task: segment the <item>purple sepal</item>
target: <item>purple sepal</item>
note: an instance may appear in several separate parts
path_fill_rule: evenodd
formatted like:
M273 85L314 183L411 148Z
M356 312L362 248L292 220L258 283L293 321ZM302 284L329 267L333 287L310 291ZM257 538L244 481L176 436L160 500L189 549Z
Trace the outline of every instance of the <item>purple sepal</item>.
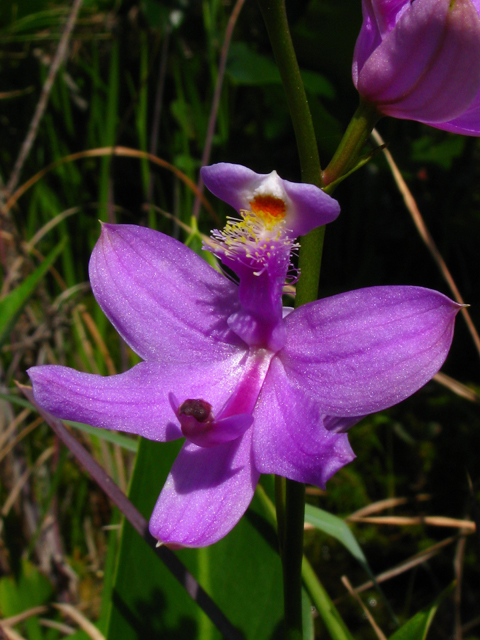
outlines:
M377 106L379 112L393 117L417 120L441 128L447 128L449 121L460 118L456 124L457 130L462 129L462 115L467 113L480 89L480 24L479 7L470 0L453 3L447 0L363 0L363 24L356 44L352 69L354 83L362 97ZM468 121L471 133L476 134L478 130L478 119L472 127L471 119L476 117L471 111Z
M241 165L225 163L220 163L201 168L202 179L207 187L215 196L229 204L238 212L245 210L250 211L252 202L257 193L267 193L284 201L286 205L286 214L285 218L286 228L292 232L292 237L304 235L316 227L329 223L336 219L340 212L340 208L338 202L314 185L296 183L281 179L275 172L268 174L259 174Z

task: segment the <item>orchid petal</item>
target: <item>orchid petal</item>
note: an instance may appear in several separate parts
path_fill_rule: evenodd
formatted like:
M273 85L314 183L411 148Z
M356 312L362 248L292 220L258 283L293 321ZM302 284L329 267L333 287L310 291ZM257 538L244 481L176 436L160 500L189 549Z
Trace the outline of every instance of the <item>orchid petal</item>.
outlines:
M237 523L246 510L253 496L259 475L252 462L251 441L253 430L249 429L242 437L234 441L211 448L202 448L187 442L181 450L173 466L151 516L149 528L153 537L166 544L177 546L194 547L206 546L216 542L227 534Z
M439 293L422 287L374 287L345 293L299 307L286 318L287 343L278 356L282 360L289 380L320 403L325 414L344 417L367 415L394 405L412 394L428 382L443 364L452 341L455 315L462 307Z
M314 228L331 222L339 215L340 207L336 201L316 186L309 184L300 184L281 179L275 172L268 174L258 174L247 168L240 165L225 163L220 163L201 168L201 176L208 189L216 196L230 205L239 212L243 210L250 210L252 201L257 194L264 195L270 195L284 201L286 207L285 224L295 237L304 235Z
M192 416L182 416L180 419L183 435L191 442L201 447L209 448L238 439L253 423L253 417L249 414L239 414L205 424L198 421Z
M31 367L28 371L33 384L34 396L39 405L59 418L78 421L98 427L138 434L152 440L165 441L183 437L168 396L173 389L179 397L202 397L218 410L228 401L241 375L240 357L236 356L222 361L206 361L203 366L182 364L176 361L157 363L141 363L124 373L109 377L79 372L69 368L55 365Z
M281 360L278 358L273 360L254 414L255 421L253 445L255 465L261 473L273 473L301 482L312 484L324 488L327 481L335 472L355 458L346 434L325 428L320 405L301 391L290 384Z
M470 0L463 0L452 3L448 0L418 0L409 5L395 24L359 69L357 64L353 74L357 76L357 88L362 96L376 105L381 113L395 117L413 119L433 124L441 123L461 115L472 102L480 87L480 18L476 9ZM365 49L365 35L358 51L363 56Z
M144 359L166 362L178 359L187 365L196 363L201 367L203 360L224 360L241 348L242 343L229 328L226 321L228 316L238 309L238 291L235 285L211 267L195 253L176 240L153 230L133 225L111 225L103 224L100 238L93 251L89 268L91 284L96 299L111 322L127 343Z

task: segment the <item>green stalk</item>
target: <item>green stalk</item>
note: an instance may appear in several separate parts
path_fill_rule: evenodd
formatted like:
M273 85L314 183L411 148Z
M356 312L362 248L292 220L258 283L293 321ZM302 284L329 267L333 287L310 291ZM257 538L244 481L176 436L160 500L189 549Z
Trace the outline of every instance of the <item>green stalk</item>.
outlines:
M293 46L286 14L284 0L258 0L266 26L275 59L277 63L286 95L287 102L295 133L303 181L319 186L323 186L321 182L321 170L313 123L300 71Z
M378 120L382 117L377 111L375 106L361 99L359 106L351 120L339 145L331 161L323 173L323 186L327 187L339 179L355 166L362 150Z
M323 186L320 162L312 120L288 25L284 0L258 0L266 26L275 58L280 72L295 133L303 181L319 186ZM301 567L302 569L305 494L304 485L284 478L276 478L276 501L278 528L283 570L285 623L286 635L287 640L303 640L302 624ZM297 285L296 307L317 298L319 276L324 234L324 229L316 229L301 240L300 264L302 274Z

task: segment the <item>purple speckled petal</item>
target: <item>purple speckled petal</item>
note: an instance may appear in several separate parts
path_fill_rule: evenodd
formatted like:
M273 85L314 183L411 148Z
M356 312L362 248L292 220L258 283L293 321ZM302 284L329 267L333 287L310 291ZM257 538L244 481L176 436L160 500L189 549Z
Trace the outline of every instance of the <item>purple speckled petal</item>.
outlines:
M325 414L342 417L360 416L382 410L401 401L426 384L441 367L448 353L452 341L455 315L461 307L440 293L424 288L399 286L395 287L374 287L345 293L299 307L286 318L287 343L278 356L283 362L289 380L320 403Z
M417 0L407 8L362 66L354 65L354 77L357 73L357 88L362 96L377 105L381 113L395 117L413 119L433 124L447 121L459 116L472 102L480 87L480 18L474 5L470 0L452 3L448 0ZM362 45L356 53L363 58L365 49L365 36L362 36Z
M124 373L108 377L78 372L70 368L52 365L32 367L27 371L32 381L35 399L38 404L58 418L82 422L98 427L138 434L152 440L167 441L183 436L168 397L170 391L183 399L190 397L203 398L219 411L230 397L240 377L242 370L239 356L220 361L207 361L203 366L185 365L175 361L158 363L141 363Z
M283 364L279 358L274 358L272 363L254 414L254 438L253 443L255 464L261 473L273 473L301 482L312 484L324 488L327 481L335 472L355 458L346 434L324 428L321 406L289 383Z
M336 219L340 212L338 202L314 185L296 183L281 179L274 171L270 174L258 174L247 168L240 165L225 163L219 163L201 168L201 176L208 189L219 198L229 204L238 211L251 209L251 202L257 190L263 191L266 187L268 193L283 200L287 207L285 219L286 228L290 230L294 237L304 235L314 228L328 223Z
M95 297L109 319L123 338L144 360L168 362L179 360L186 364L201 364L205 360L223 360L236 352L242 343L228 327L226 320L238 307L238 289L233 283L212 268L195 253L176 240L156 231L133 225L105 225L91 257L89 269L90 279Z
M259 476L252 462L251 442L252 428L235 441L212 448L201 448L188 442L184 445L174 464L152 514L149 527L152 536L167 544L189 547L202 547L216 542L226 535L237 523L246 510L252 499Z

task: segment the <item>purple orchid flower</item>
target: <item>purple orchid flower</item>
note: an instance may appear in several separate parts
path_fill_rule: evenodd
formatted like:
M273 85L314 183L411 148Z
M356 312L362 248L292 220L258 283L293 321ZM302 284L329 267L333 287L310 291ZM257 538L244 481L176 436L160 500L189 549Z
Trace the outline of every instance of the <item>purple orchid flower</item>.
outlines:
M447 131L480 136L480 0L362 0L363 23L355 48L353 64L353 81L360 94L366 101L374 104L379 113L399 118L416 120Z
M281 308L281 288L290 267L290 252L295 245L292 231L284 225L287 219L295 229L324 224L339 215L338 203L320 190L307 185L291 185L274 174L260 176L235 165L214 165L201 171L206 185L216 192L223 188L242 217L230 220L223 231L214 232L214 252L239 275L239 285L219 273L183 244L159 232L131 225L104 225L90 261L90 279L95 297L110 321L143 361L124 374L107 377L83 373L61 366L40 366L29 369L37 403L56 416L165 442L183 436L186 440L172 468L150 520L151 535L170 546L206 547L226 535L240 519L252 499L260 473L271 473L323 487L329 477L355 457L345 431L365 415L392 406L422 387L439 369L448 354L458 305L439 293L418 287L376 287L342 294L287 312Z

